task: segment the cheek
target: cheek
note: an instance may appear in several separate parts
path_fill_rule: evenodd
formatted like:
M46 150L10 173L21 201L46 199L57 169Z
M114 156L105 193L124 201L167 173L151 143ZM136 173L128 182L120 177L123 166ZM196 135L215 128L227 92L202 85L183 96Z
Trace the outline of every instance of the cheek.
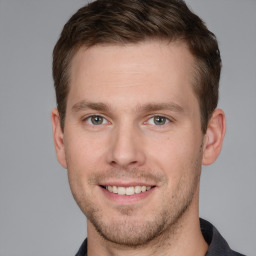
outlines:
M84 209L83 202L84 200L89 198L93 198L93 185L88 182L89 179L93 173L98 170L102 170L104 168L100 161L102 154L102 146L99 140L95 139L91 139L90 137L74 132L73 131L72 136L67 136L65 142L65 151L67 163L68 174L68 178L71 190L74 197L80 207Z
M153 140L149 141L147 146L149 163L155 168L162 170L166 176L172 176L170 180L174 180L178 179L184 174L189 175L193 175L192 170L190 169L194 169L195 161L198 161L198 158L200 158L200 140L196 135L191 137L191 131L190 133L174 134L169 135L158 139L154 141Z
M72 175L84 176L88 176L92 172L101 168L103 168L100 161L103 157L102 156L104 153L104 139L94 136L87 136L83 133L76 133L74 132L71 134L76 136L70 136L66 138L65 143L65 151L67 162L68 168Z

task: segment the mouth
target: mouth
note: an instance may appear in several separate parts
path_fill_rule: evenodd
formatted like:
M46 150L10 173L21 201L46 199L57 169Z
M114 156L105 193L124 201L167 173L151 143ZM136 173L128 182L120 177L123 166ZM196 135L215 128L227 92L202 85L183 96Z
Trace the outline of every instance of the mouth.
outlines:
M105 189L111 193L124 196L124 195L128 196L132 196L132 195L145 193L145 192L150 190L155 187L153 186L131 186L127 187L119 186L113 186L107 185L109 186L100 186Z

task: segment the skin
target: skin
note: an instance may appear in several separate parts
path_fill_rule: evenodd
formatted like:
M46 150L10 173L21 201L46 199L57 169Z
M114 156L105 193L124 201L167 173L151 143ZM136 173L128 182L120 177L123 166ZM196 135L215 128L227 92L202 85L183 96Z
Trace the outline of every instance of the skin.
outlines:
M74 197L81 209L87 217L88 255L178 255L205 255L208 247L201 234L199 223L198 202L201 165L213 163L220 152L225 131L225 118L222 110L216 108L209 122L206 134L202 134L201 128L199 103L193 91L194 59L184 43L178 42L168 43L161 41L147 41L142 43L122 46L115 45L95 46L88 49L81 48L72 60L70 90L68 97L64 131L61 130L59 116L56 108L52 112L53 134L58 160L63 167L68 169L69 184ZM153 188L147 192L133 196L117 196L101 187L106 185L128 186L143 185L150 186Z

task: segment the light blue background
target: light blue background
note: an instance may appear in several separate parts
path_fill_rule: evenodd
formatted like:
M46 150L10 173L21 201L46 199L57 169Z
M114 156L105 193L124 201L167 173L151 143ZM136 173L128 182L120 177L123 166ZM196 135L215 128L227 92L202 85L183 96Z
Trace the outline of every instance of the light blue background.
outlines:
M50 111L56 105L51 74L51 55L53 47L64 24L71 15L87 1L75 0L1 0L0 5L0 200L0 256L63 256L74 255L86 235L86 221L73 199L69 189L66 172L56 161L52 138L50 119ZM221 79L220 102L219 106L225 110L227 119L227 132L221 156L213 166L203 168L200 204L200 215L214 223L233 249L249 255L255 255L256 239L256 113L256 0L189 0L187 2L197 14L203 18L209 27L218 37L223 60L223 71Z

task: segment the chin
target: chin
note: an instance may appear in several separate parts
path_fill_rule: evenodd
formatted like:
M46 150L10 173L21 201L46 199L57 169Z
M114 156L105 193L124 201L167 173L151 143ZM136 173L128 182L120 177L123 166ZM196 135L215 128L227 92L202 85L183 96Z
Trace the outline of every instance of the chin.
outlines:
M131 247L140 247L145 245L155 240L155 241L160 239L167 234L169 235L176 230L178 221L182 216L188 209L188 205L173 215L170 215L170 211L166 211L163 209L154 213L150 215L145 214L135 215L133 209L129 209L129 207L119 209L119 213L116 217L115 214L110 215L110 217L103 216L102 212L98 211L92 211L88 214L86 214L88 219L99 235L105 240L112 243L120 246Z
M146 244L155 238L160 234L161 234L165 227L165 222L158 220L157 222L155 219L150 221L146 220L135 220L136 218L130 216L128 217L116 219L110 222L111 223L101 222L98 218L96 222L95 219L90 219L90 221L93 225L100 236L102 236L105 240L119 245L133 247L137 247Z

